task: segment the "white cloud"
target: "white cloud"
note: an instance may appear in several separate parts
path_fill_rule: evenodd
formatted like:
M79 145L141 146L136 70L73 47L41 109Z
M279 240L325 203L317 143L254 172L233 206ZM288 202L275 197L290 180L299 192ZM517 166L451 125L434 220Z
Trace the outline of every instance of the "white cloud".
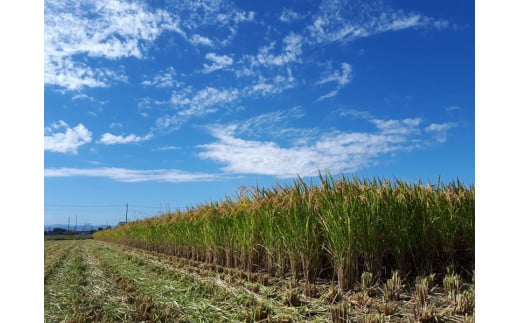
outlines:
M155 148L152 150L159 151L169 151L182 149L180 147L176 146L164 146L162 147Z
M245 134L256 137L262 137L266 135L273 137L290 137L292 136L300 138L310 132L306 129L296 129L288 127L289 122L304 117L304 113L300 107L293 107L293 108L266 113L255 116L231 127L236 134Z
M442 143L446 141L447 139L447 134L448 130L455 127L457 125L454 123L449 122L447 123L441 123L443 124L433 123L431 124L427 127L425 129L426 132L430 132L434 134L434 138L439 142Z
M152 134L151 133L144 136L137 136L133 134L125 136L117 136L110 133L104 133L99 141L99 143L105 144L107 145L118 144L124 144L141 142L150 140L152 138Z
M230 173L251 173L267 175L273 175L281 177L288 176L293 176L305 169L306 174L308 171L308 164L312 162L313 158L305 150L296 148L288 149L281 148L275 142L265 142L245 140L237 138L225 130L218 130L214 129L213 134L218 140L218 142L200 146L204 151L199 154L199 158L214 160L226 164L223 170ZM293 158L299 156L298 160ZM304 165L297 165L302 162Z
M417 14L405 15L401 13L393 13L391 18L387 20L382 17L386 17L386 15L383 15L380 20L377 29L375 29L376 32L395 31L405 29L422 25L425 23L422 16Z
M188 96L184 93L174 94L172 97L172 104L180 106L185 106L186 108L178 113L179 116L184 116L188 117L193 116L203 116L209 113L217 112L217 108L225 104L230 104L239 98L239 91L235 89L224 89L220 90L212 87L208 87L199 91L191 97Z
M195 33L192 37L188 37L190 42L194 45L203 45L213 47L227 46L231 43L237 32L239 24L254 21L255 15L253 11L245 11L238 9L233 2L224 0L200 0L196 1L188 0L176 0L170 10L182 18L182 24L186 31ZM206 32L210 27L213 31L211 40L202 34Z
M334 24L330 22L328 18L324 17L318 17L314 20L313 24L308 27L310 39L311 43L324 43L333 42L341 40L361 37L365 37L369 35L368 31L364 27L360 26L353 25L350 23L344 22L340 25Z
M311 43L327 43L339 41L350 41L357 38L366 37L379 33L399 30L430 25L436 28L442 28L446 23L442 21L436 21L429 17L414 13L406 13L402 11L397 11L388 7L379 1L372 2L368 5L361 1L356 1L348 2L333 0L326 0L321 3L319 10L315 13L311 24L307 27L308 35L307 41Z
M296 175L305 176L316 175L318 171L345 172L353 172L371 165L384 155L401 151L409 151L418 147L416 138L419 134L415 131L420 122L420 119L406 119L402 120L379 120L375 123L380 131L376 132L343 132L337 131L307 138L291 145L286 148L273 141L259 141L242 139L237 137L236 133L240 128L239 124L226 127L213 126L210 130L217 141L212 143L198 146L203 151L198 154L199 158L212 160L224 164L223 171L228 173L245 174L257 174L270 175L282 178L292 177Z
M159 117L156 121L156 127L161 130L164 131L172 131L179 130L181 126L187 119L186 117L181 117L177 115L166 115Z
M186 172L179 170L171 169L137 170L121 168L94 168L90 169L70 168L51 168L44 170L44 177L100 177L109 178L116 181L125 182L184 182L207 181L212 181L221 178L217 175L204 173L190 172Z
M418 127L422 121L420 118L409 118L401 120L385 120L377 119L369 120L374 124L375 124L378 129L382 131L382 133L389 134L396 134L405 135L414 133L418 133L420 131Z
M320 80L315 84L320 85L331 83L336 83L337 85L336 89L331 91L328 93L319 97L316 101L322 101L322 100L336 96L340 89L350 83L352 70L351 65L347 63L341 63L341 71L335 70Z
M367 120L374 119L376 118L373 115L367 111L362 111L354 109L339 109L338 111L337 109L338 116L343 117L351 117L363 119Z
M222 0L200 0L196 1L188 0L176 0L175 4L172 8L179 16L183 17L183 25L186 25L190 29L196 29L202 26L212 26L217 25L231 27L235 27L238 23L245 22L249 22L254 20L255 13L252 11L247 12L238 9L233 2Z
M144 98L139 98L137 101L137 106L141 111L144 110L150 110L155 106L160 106L167 105L170 103L168 99L164 101L158 100L148 97L142 97ZM179 84L173 84L176 85L181 85ZM147 113L145 112L140 112L143 113Z
M44 149L48 151L55 152L77 154L78 147L92 141L92 134L84 125L80 123L76 127L70 128L67 123L61 120L57 123L55 123L45 129L47 134L44 137ZM56 132L60 130L65 130L62 132Z
M279 18L281 22L288 23L292 23L292 22L300 20L304 18L304 15L302 15L290 9L284 8Z
M336 96L338 92L338 90L333 90L328 93L319 97L318 98L316 101L319 102L326 99Z
M247 13L244 11L237 11L234 16L233 19L235 22L235 23L246 22L250 22L254 21L255 15L256 14L252 11L248 11Z
M109 128L112 129L122 129L123 127L123 125L121 123L117 122L113 122L109 124Z
M61 86L69 90L78 90L87 87L107 87L109 79L107 77L105 69L94 69L81 63L76 63L67 58L63 58L45 57L45 83L48 84Z
M127 57L142 58L146 48L146 44L152 42L164 31L172 31L183 34L179 26L178 18L173 17L163 10L150 11L144 3L111 0L102 2L94 1L59 1L47 0L45 4L44 63L44 79L46 85L56 85L69 90L76 90L86 87L107 87L111 82L124 80L125 76L107 69L87 67L80 57L98 57L112 60Z
M351 81L350 77L352 70L351 65L347 63L342 63L341 66L341 71L337 70L333 71L330 75L328 75L316 83L320 85L331 82L336 82L339 86L343 86L347 84Z
M174 85L178 86L182 86L183 83L174 79L175 73L174 67L170 67L165 70L154 76L153 76L151 80L146 80L141 83L142 85L147 86L155 86L159 88L164 88L173 87Z
M296 84L296 80L293 76L290 68L287 68L286 71L287 75L276 75L271 79L267 79L261 75L258 80L253 86L246 89L245 92L250 95L257 93L261 93L262 95L266 95L277 94L294 87Z
M211 61L212 65L204 64L204 68L203 72L206 73L210 73L217 70L225 68L233 64L233 58L227 55L224 55L220 56L214 53L211 52L206 54L206 59Z
M459 106L455 105L452 105L448 107L447 106L446 111L450 112L453 111L461 110L463 109Z
M433 123L424 129L429 132L434 132L445 131L455 126L455 124L453 123L445 123L441 124Z
M171 97L170 102L176 111L175 113L161 116L156 121L156 127L162 131L172 131L179 130L183 124L193 117L202 117L209 114L217 112L222 107L228 107L239 99L241 93L236 89L219 89L212 87L207 87L194 93L190 86L179 91L174 92Z
M260 48L259 52L255 58L255 63L261 65L267 66L271 65L280 66L285 65L289 63L296 62L300 62L300 57L302 54L302 44L303 38L299 35L292 33L283 38L283 48L281 53L277 55L272 54L271 52L275 45L274 41L268 46Z
M440 30L447 29L449 26L450 25L448 21L446 20L437 20L433 22L433 24L435 28Z
M87 100L93 102L94 102L94 98L89 96L85 94L77 94L79 95L74 95L72 98L73 101L78 100Z
M195 34L191 37L190 42L194 45L202 45L210 47L213 47L214 45L213 43L208 37L202 36L198 34Z

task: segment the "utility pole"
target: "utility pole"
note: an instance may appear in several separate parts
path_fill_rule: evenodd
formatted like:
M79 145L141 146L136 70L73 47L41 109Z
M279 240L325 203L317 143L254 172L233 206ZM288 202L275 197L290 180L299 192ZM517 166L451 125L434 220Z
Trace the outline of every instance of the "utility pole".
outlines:
M128 211L128 203L126 204L126 208L125 223L129 222L128 221L127 219Z
M76 233L77 229L77 213L75 219L75 225L74 230Z

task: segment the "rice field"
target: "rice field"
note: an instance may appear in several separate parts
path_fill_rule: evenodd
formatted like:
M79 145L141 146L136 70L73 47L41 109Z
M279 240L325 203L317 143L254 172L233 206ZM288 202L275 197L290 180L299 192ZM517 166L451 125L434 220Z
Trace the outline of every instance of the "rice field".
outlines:
M340 290L347 291L360 281L363 272L369 272L377 279L388 279L395 270L411 277L446 272L446 267L469 279L474 268L475 196L474 186L467 187L457 181L446 184L410 184L398 180L372 179L320 176L320 182L316 185L297 179L290 185L265 188L244 189L235 197L196 206L184 211L176 211L157 217L131 223L94 234L94 239L119 243L165 254L251 272L264 272L273 277L291 276L295 280L303 279L307 284L313 284L318 279L332 279Z
M93 240L45 241L45 322L474 322L475 311L474 242L475 190L456 181L445 184L411 184L396 180L321 177L316 185L297 178L292 184L265 188L242 189L235 196L177 211L97 232Z

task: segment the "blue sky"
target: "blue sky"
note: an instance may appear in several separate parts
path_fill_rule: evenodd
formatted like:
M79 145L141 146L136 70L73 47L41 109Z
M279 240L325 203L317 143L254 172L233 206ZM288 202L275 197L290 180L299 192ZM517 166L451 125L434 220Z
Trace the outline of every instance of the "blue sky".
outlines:
M114 224L124 220L127 202L129 220L140 219L167 211L234 196L238 187L259 185L269 187L277 183L289 183L297 176L311 179L320 171L347 176L397 178L410 181L436 182L439 176L445 182L458 178L467 185L475 182L475 7L472 1L180 1L67 1L47 0L44 4L44 224L66 223L78 216L78 224Z

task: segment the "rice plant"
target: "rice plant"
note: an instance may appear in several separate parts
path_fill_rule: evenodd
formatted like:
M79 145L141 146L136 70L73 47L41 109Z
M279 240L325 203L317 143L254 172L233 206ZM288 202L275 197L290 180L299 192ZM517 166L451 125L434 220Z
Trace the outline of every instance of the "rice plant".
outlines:
M473 311L475 305L474 304L474 296L472 292L468 290L456 295L455 298L455 307L454 312L458 314L471 314Z
M350 303L348 302L343 302L330 308L331 320L334 323L346 322L350 322L349 315L352 311L352 307Z
M423 306L427 304L428 296L428 292L429 288L428 283L428 278L422 278L417 280L416 285L416 291L415 295L417 302L420 306Z
M361 276L361 286L362 290L368 290L373 287L374 283L374 278L372 273L368 272L363 272Z
M385 299L388 300L399 301L402 287L402 283L401 278L398 271L394 271L391 278L387 280L388 281L384 284L383 291Z
M388 278L394 270L406 275L426 275L432 272L439 272L447 266L452 266L457 273L470 272L474 267L474 228L475 194L474 186L466 186L457 180L444 185L440 180L435 185L374 178L368 179L326 176L320 174L317 185L298 177L291 185L277 185L271 188L249 188L239 190L236 196L206 203L147 219L133 222L94 234L95 239L115 242L184 258L242 270L248 272L265 271L270 276L284 277L286 273L311 285L317 277L334 279L340 290L349 290L359 281L367 283L368 276L361 277L363 272L371 272L373 280Z
M460 276L457 274L450 274L445 276L443 280L443 284L446 295L449 300L454 301L456 300L456 296L460 293L462 285L462 281Z

